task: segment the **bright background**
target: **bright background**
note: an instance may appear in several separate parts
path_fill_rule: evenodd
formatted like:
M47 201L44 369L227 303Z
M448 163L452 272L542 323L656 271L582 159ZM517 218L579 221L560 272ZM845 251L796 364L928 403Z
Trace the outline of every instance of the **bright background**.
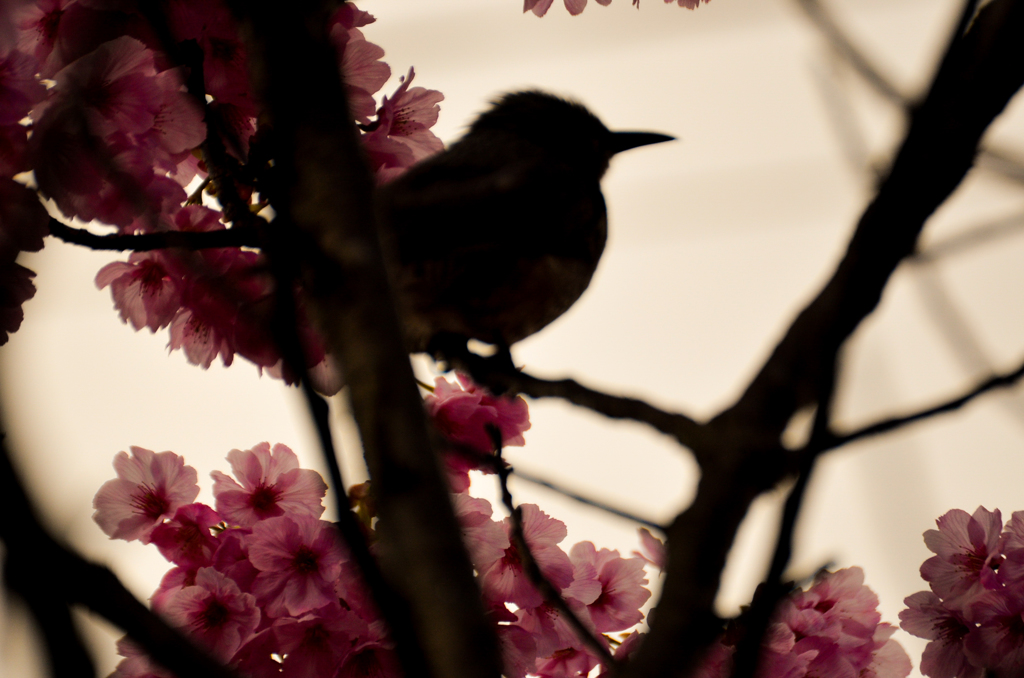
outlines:
M445 92L437 133L448 142L497 94L531 86L574 97L590 106L611 128L671 132L681 141L629 152L616 158L604 184L612 225L609 246L591 288L570 312L548 329L514 348L516 362L539 376L571 375L595 387L635 395L703 419L735 400L798 310L828 278L871 191L863 160L884 162L902 132L902 116L839 63L792 0L716 0L694 12L648 0L637 10L624 0L570 18L558 2L544 19L522 14L516 0L365 0L359 5L379 17L364 33L386 50L396 77L414 64L417 84ZM166 350L167 334L132 333L111 310L110 296L91 284L97 270L116 257L50 242L45 252L24 258L37 274L38 295L26 307L26 324L0 352L2 394L10 445L54 531L92 558L110 564L137 596L147 598L168 566L153 547L107 540L91 519L91 497L112 474L112 456L132 445L180 453L200 472L201 500L211 501L209 471L226 468L225 453L266 440L293 446L306 466L321 467L306 415L296 393L244 363L202 371ZM928 555L920 536L949 508L1024 509L1024 410L1019 392L988 395L963 411L830 454L818 468L801 524L793 575L807 575L825 563L862 566L887 620L895 623L904 597L925 587L917 568ZM926 228L925 246L995 219L1010 219L1001 236L928 265L903 265L889 287L880 310L857 332L844 361L838 416L849 427L946 399L991 370L1013 366L1024 354L1024 239L1020 234L1024 197L1019 184L979 170ZM693 496L697 471L687 452L642 425L615 423L556 402L536 402L526 447L509 453L516 466L652 519L668 522ZM829 0L838 20L905 92L916 93L926 84L960 6L953 0ZM739 535L719 601L722 614L735 613L763 574L782 494L760 500ZM517 501L534 502L569 525L565 547L584 539L627 553L637 547L636 526L519 481L511 487ZM0 676L42 675L23 614L0 596ZM82 614L96 645L101 676L113 669L115 629ZM1018 103L997 128L993 142L1024 155L1024 120ZM335 401L349 484L361 480L357 442ZM916 667L924 644L898 632ZM840 142L859 129L864 147ZM492 494L486 478L475 491Z

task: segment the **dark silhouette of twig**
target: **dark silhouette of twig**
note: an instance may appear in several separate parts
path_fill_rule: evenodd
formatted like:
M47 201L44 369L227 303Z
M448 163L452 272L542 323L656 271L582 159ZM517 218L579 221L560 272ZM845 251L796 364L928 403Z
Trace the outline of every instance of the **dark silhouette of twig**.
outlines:
M643 518L624 510L592 498L585 496L532 474L513 468L510 471L512 475L524 481L544 487L582 504L620 517L661 532L666 531L664 526L648 519Z
M611 395L584 386L572 379L546 380L534 377L522 371L508 369L505 365L477 355L465 349L446 346L442 358L460 369L464 369L479 383L488 385L492 391L499 393L509 392L525 394L533 398L559 398L614 419L627 419L647 424L659 431L674 438L682 445L692 450L697 454L704 436L703 424L697 422L686 415L662 410L640 399Z
M945 402L911 414L898 417L888 418L844 434L833 434L821 442L824 449L834 449L861 439L889 432L916 422L959 409L979 396L998 388L1003 388L1015 385L1024 375L1024 362L1014 370L1001 374L992 375L961 395Z
M227 229L204 232L168 231L139 234L115 234L99 235L84 229L74 228L51 217L49 225L50 235L69 243L83 246L95 250L136 251L148 251L160 249L177 248L193 250L227 247L254 247L258 246L256 229L248 226L237 226Z
M597 655L601 663L613 676L616 672L617 663L607 648L600 642L571 609L559 591L546 577L541 570L525 538L521 507L516 507L508 487L508 478L512 470L502 462L502 443L500 430L493 426L489 428L499 464L496 471L500 486L502 501L511 518L511 532L510 537L520 559L524 572L546 601L563 616L573 629L578 639L592 652Z

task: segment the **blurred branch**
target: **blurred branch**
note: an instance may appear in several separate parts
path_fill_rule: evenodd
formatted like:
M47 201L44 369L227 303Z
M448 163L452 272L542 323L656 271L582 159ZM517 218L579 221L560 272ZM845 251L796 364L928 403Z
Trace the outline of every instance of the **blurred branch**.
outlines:
M205 232L169 231L141 234L118 234L98 235L84 229L75 228L64 224L52 217L49 224L50 234L66 242L84 246L94 250L137 251L148 251L160 249L177 248L192 250L227 247L254 247L258 246L256 229L249 226L238 226L228 229Z
M57 644L50 656L56 675L81 676L93 674L90 661L73 628L67 607L71 604L81 604L123 629L131 639L145 648L152 659L177 675L193 678L239 678L233 671L221 665L167 624L133 596L109 569L89 562L54 540L42 525L14 469L6 445L0 442L0 512L9 517L0 522L0 539L5 544L7 581L29 604L48 644Z
M451 678L496 678L501 672L498 644L486 617L436 455L430 446L427 423L400 332L378 242L372 205L373 182L361 154L356 130L343 113L349 109L337 66L337 57L325 31L331 3L306 0L291 4L287 12L269 0L234 1L233 7L244 20L243 32L256 85L274 130L276 185L270 197L281 222L295 226L294 243L310 245L299 250L304 288L310 292L312 308L329 349L343 367L354 414L362 438L379 516L379 561L385 578L408 604L416 637L427 664L405 669L409 675ZM400 655L417 648L397 647Z
M837 54L878 93L893 104L911 114L917 103L916 99L903 93L862 50L853 41L820 0L795 0L796 4L807 16ZM1024 183L1024 162L1005 149L999 148L981 147L977 164L1017 182ZM977 0L967 0L954 35L960 35L966 30L975 14Z
M927 96L913 114L909 130L886 179L862 216L845 255L828 284L798 316L738 401L706 424L696 455L701 459L703 472L694 503L674 521L668 532L668 563L662 597L648 637L623 671L625 676L647 678L687 674L717 632L713 605L725 559L739 525L752 499L792 468L779 449L780 436L801 406L821 405L820 385L830 382L839 349L864 318L875 309L893 271L913 250L925 220L950 194L971 167L982 134L1024 82L1024 0L993 0L979 12L969 31L952 39Z
M931 244L914 252L909 258L909 262L923 264L930 263L959 253L987 243L1018 231L1024 228L1024 213L1018 213L1013 215L968 227L961 232Z
M907 108L912 104L912 100L901 92L892 82L850 39L819 0L795 0L798 6L827 40L829 44L864 80L889 101L902 108Z

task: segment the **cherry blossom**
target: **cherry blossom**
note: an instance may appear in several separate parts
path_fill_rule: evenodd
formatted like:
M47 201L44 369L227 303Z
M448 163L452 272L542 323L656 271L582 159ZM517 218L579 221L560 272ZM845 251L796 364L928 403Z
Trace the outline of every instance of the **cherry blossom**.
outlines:
M343 558L337 531L331 524L306 515L293 515L266 519L255 524L248 544L250 561L260 572L253 585L253 591L269 616L299 615L327 604L334 600L334 581L339 575Z
M922 591L908 597L903 601L909 608L900 612L901 628L914 635L929 640L921 659L921 673L934 678L980 678L984 672L982 668L973 664L967 659L964 649L964 639L974 627L973 623L967 621L959 611L944 606L940 598L931 591Z
M219 546L211 531L222 519L211 507L197 503L181 507L170 521L158 525L153 531L150 538L167 560L185 568L195 569L212 564L212 559Z
M170 596L163 608L163 613L173 625L180 627L198 640L218 658L225 661L231 658L239 647L251 637L258 624L261 616L254 597L250 594L241 592L233 581L213 568L205 567L198 570L195 585L182 588Z
M114 466L119 478L105 482L94 499L94 519L109 537L130 541L138 539L147 544L153 530L165 519L173 516L179 508L194 501L199 492L196 469L184 464L184 458L169 451L157 453L132 445L131 456L122 451L115 457Z
M910 659L896 641L891 639L896 627L883 622L877 609L878 599L864 583L863 570L855 567L833 572L820 572L808 590L799 590L782 600L774 614L762 644L757 677L762 678L801 678L805 676L835 676L853 678L903 678L911 672ZM697 674L703 678L724 678L731 673L736 640L743 634L726 632L710 649ZM735 622L737 631L743 628L742 617Z
M1002 520L999 510L991 512L980 505L972 516L959 509L953 509L936 520L939 530L928 530L925 534L925 545L937 555L928 559L921 567L921 576L928 582L935 593L949 603L952 599L963 596L965 600L984 589L992 589L998 587L995 572L1002 560L998 548L1002 527Z
M110 286L115 305L123 322L130 323L136 331L146 326L153 332L169 325L181 306L181 282L164 268L164 256L153 252L133 252L126 262L112 262L100 269L95 278L95 284L100 289Z
M530 428L528 406L521 396L512 399L493 396L482 387L476 384L466 375L457 372L455 382L450 382L442 377L436 378L433 392L425 397L425 404L434 424L453 444L486 454L494 450L488 426L495 426L500 430L503 446L521 446L525 444L523 433Z
M604 633L626 630L639 623L643 618L640 608L652 594L642 586L647 583L642 560L638 558L622 558L617 551L605 549L598 551L592 542L579 542L570 550L570 557L575 567L586 564L595 571L595 580L599 585L597 597L587 603L588 611L597 632Z
M566 537L565 524L549 516L533 504L521 504L524 538L544 576L558 589L564 589L573 582L573 565L569 558L557 545ZM532 608L543 604L543 598L524 573L521 553L510 539L510 544L505 550L505 554L481 575L483 588L486 595L494 599L512 603L522 608ZM511 519L505 519L503 526L507 535L511 534Z
M235 476L241 484L220 471L212 472L217 511L232 523L245 527L251 527L261 520L282 515L307 515L318 519L323 512L322 499L325 495L327 488L320 476L314 471L299 468L297 455L285 445L277 444L271 449L270 444L265 442L245 451L236 449L229 452L227 459Z

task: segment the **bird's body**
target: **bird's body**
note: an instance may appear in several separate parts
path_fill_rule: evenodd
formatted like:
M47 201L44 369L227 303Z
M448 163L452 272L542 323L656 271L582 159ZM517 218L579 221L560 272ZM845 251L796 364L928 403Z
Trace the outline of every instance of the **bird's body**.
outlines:
M564 313L585 291L596 269L607 239L607 214L599 183L611 157L617 150L671 138L641 133L612 133L584 107L537 91L509 94L474 122L467 134L447 150L419 164L380 190L377 204L399 309L410 350L423 351L437 334L453 334L506 346L537 332Z

